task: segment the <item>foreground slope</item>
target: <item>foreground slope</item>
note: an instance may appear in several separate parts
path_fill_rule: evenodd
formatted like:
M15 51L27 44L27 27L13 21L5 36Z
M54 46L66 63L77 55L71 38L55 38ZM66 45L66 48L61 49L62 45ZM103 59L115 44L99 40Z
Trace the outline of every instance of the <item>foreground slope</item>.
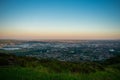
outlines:
M65 62L54 60L39 60L35 58L27 57L19 57L9 54L0 53L0 80L119 80L120 78L120 57L112 58L103 62L83 62L79 63L75 62Z

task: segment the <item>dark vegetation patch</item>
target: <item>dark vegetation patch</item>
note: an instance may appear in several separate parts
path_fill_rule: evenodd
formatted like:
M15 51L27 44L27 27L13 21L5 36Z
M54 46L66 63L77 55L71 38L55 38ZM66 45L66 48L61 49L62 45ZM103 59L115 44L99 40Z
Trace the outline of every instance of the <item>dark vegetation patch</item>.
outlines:
M14 66L29 67L35 67L42 66L48 69L49 72L55 72L59 73L64 72L81 73L88 73L92 72L101 71L105 70L104 67L101 67L103 66L95 62L70 62L60 61L53 59L41 59L39 60L35 58L31 57L25 57L21 56L23 57L18 56L20 57L10 54L8 54L0 53L0 66L9 66L7 65L12 66L10 65Z
M119 80L120 78L120 56L117 56L107 60L103 62L88 62L90 61L82 62L70 62L60 61L53 59L39 59L41 60L31 57L15 56L16 55L0 53L0 80Z

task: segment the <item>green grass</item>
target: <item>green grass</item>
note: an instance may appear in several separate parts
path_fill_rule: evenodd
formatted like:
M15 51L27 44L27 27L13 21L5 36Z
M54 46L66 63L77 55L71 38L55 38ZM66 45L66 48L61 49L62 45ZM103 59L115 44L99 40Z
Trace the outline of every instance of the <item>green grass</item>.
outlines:
M14 55L8 54L4 54L0 53L0 80L120 80L120 57L117 57L106 61L102 63L96 62L64 62L56 60L51 60L47 59L39 60L35 58L27 57L18 57ZM113 61L115 62L112 62Z
M58 73L53 72L51 73L47 71L48 70L43 68L45 67L39 67L41 68L36 67L36 68L16 67L1 67L0 70L0 80L119 80L120 78L120 71L115 70L99 71L92 73L88 74L82 73Z

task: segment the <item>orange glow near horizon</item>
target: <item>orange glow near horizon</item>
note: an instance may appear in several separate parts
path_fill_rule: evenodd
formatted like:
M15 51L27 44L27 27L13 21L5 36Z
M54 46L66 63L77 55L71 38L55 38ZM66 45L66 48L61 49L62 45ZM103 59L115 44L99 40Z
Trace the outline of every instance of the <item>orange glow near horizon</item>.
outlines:
M0 39L25 39L25 40L29 39L27 40L32 39L120 39L120 38L119 34L113 34L115 33L111 34L97 33L86 33L80 32L82 33L78 32L80 33L70 33L66 32L68 33L63 32L59 33L61 32L56 33L58 32L41 33L39 32L34 33L28 32L6 32L2 31L4 32L0 32Z

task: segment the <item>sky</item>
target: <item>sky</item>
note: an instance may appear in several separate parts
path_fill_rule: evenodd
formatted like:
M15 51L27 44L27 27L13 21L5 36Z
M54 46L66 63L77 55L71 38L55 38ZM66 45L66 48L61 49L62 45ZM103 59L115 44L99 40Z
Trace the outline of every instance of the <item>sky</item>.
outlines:
M0 39L23 39L27 40L34 39L120 39L120 0L0 0Z

